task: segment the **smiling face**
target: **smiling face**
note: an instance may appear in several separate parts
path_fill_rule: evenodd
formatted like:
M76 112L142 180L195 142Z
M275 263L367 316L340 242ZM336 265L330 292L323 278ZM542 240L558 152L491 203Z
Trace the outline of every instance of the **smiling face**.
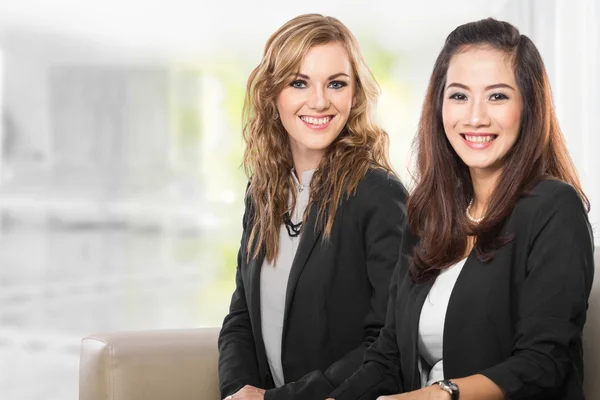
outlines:
M510 56L503 52L485 47L474 47L458 53L451 58L447 73L446 86L444 93L442 116L445 133L453 149L472 172L497 173L502 169L505 157L517 140L519 134L523 100L516 82Z
M346 124L352 107L355 87L351 63L348 55L342 44L337 42L312 47L305 55L300 65L298 74L290 78L290 82L279 94L277 98L277 108L283 125L289 136L291 149L295 162L317 166L318 162L331 144L338 136Z

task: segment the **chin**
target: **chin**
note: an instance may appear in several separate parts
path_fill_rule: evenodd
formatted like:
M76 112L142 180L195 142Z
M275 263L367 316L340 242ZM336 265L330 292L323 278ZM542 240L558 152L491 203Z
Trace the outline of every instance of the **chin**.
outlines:
M316 142L306 143L305 146L308 150L313 151L324 151L330 146L333 141L318 141L320 142Z
M496 170L501 169L502 165L501 163L487 162L475 162L477 161L468 163L470 162L464 163L471 169L473 169L489 171L491 172Z
M307 150L312 153L325 153L329 146L310 146L305 148L307 149Z

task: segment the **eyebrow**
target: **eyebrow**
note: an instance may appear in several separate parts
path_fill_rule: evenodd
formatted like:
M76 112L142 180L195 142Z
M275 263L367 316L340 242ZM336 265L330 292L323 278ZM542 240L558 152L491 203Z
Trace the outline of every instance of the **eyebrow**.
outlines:
M339 73L337 73L328 77L327 80L331 80L337 78L341 76L344 76L350 78L350 77L348 74L341 72ZM296 77L308 80L310 80L310 77L307 75L298 73L296 76Z
M496 84L490 85L484 88L487 90L502 88L510 89L514 91L516 91L516 89L509 85L504 83L500 83ZM450 83L446 88L446 90L452 87L455 87L460 88L465 90L469 90L471 89L467 86L463 84L459 83Z

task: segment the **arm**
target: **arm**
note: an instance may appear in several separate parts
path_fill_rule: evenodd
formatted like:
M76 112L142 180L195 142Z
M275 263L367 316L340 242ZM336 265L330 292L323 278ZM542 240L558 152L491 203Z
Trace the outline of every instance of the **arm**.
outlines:
M395 178L390 178L382 171L375 171L365 178L359 187L355 205L359 218L357 227L364 237L367 276L372 287L369 311L364 320L365 333L361 344L331 365L324 371L313 371L295 382L287 384L279 388L267 390L265 394L265 400L284 399L323 399L338 385L351 375L362 363L366 349L376 340L385 322L386 310L389 294L390 278L398 258L398 248L402 238L406 215L405 204L407 193L401 183Z
M218 367L221 398L233 394L246 385L260 386L260 378L258 374L258 363L250 318L246 300L245 290L240 269L243 263L244 250L246 233L250 213L251 201L247 199L243 222L243 231L241 244L237 259L236 280L236 288L232 296L228 315L225 317L218 341L219 353L219 360Z
M453 380L460 388L460 400L504 400L505 396L501 389L493 382L486 377L478 374L464 378ZM441 389L438 384L436 384L411 392L394 395L377 397L378 400L451 400L451 394Z
M561 186L540 208L534 222L534 237L531 244L527 265L527 276L520 291L515 338L512 354L506 361L481 372L502 389L508 398L515 399L541 398L552 394L563 385L567 374L580 374L580 380L583 373L573 359L573 354L581 351L581 338L594 271L592 236L586 213L576 192L570 186Z
M408 257L412 255L413 248L418 239L410 233L407 226L403 236L399 259L394 271L391 284L385 325L376 341L366 350L362 366L348 379L328 396L337 400L363 400L374 399L381 395L403 392L400 370L400 356L396 336L395 312L397 305L397 298L398 288L403 280L407 278L409 262Z

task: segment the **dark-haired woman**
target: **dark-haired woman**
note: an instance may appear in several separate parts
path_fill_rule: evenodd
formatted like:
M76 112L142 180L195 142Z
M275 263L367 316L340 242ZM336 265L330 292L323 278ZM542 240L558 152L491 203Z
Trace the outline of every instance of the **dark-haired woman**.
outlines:
M250 76L247 89L244 163L250 178L236 278L236 288L219 337L219 378L222 397L236 399L323 399L361 365L365 350L377 337L384 324L391 276L399 255L399 245L406 220L405 204L407 192L391 170L388 160L388 136L372 119L378 88L361 55L355 38L341 22L333 18L314 14L299 16L286 23L268 40L262 61Z
M336 399L392 399L396 400L455 399L467 400L518 399L583 400L582 333L594 271L593 239L587 216L589 207L555 117L548 78L540 55L531 40L508 23L488 19L460 26L449 35L433 69L418 131L418 182L407 204L410 233L404 235L401 258L393 278L386 324L378 340L367 350L363 366L331 395Z

